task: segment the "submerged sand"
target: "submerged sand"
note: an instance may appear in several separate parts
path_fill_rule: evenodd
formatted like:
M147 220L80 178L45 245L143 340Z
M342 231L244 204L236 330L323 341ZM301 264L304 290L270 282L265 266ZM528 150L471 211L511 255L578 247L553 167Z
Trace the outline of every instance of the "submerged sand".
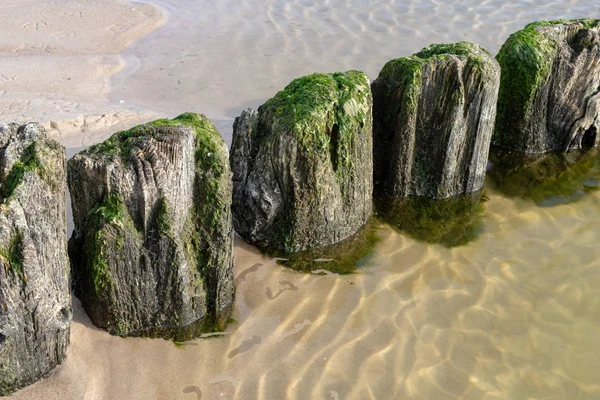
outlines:
M477 242L453 250L419 243L384 227L380 245L357 274L348 276L301 274L279 266L239 240L236 244L236 322L229 326L226 336L195 340L180 348L168 340L119 339L93 327L77 302L67 360L49 378L15 395L14 399L372 399L599 399L600 345L597 339L600 331L600 252L597 243L600 238L600 196L595 195L575 204L543 209L525 201L507 199L491 194L484 233Z
M504 198L488 188L487 214L481 238L467 246L453 249L419 243L386 227L381 230L381 242L356 275L306 275L281 267L238 239L235 246L237 291L235 321L223 336L194 340L181 348L166 340L115 338L94 327L76 301L68 359L46 379L12 396L16 399L492 399L600 399L600 230L600 194L591 194L574 203L542 208L527 200ZM431 42L473 40L495 52L510 33L532 20L600 15L600 4L588 1L559 2L441 1L275 0L217 1L153 0L152 5L112 0L103 1L65 0L52 2L5 0L0 8L9 25L0 26L0 51L2 120L40 120L58 127L52 131L70 150L101 140L115 128L158 116L173 116L183 111L204 112L215 121L226 139L230 141L232 120L246 106L260 104L295 77L315 71L363 69L374 79L385 60L410 54ZM76 37L34 33L35 28L52 33L72 31Z

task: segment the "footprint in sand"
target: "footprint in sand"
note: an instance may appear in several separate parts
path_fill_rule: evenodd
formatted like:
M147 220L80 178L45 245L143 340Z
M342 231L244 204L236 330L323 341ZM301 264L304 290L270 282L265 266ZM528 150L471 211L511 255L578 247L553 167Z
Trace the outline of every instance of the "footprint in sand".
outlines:
M301 331L312 324L312 321L306 319L301 323L295 325L292 329L285 333L280 336L276 341L276 342L280 342L289 337Z
M184 388L182 392L185 394L196 394L198 400L202 399L203 395L202 392L198 386L188 386Z
M236 286L241 283L245 281L246 276L250 274L251 273L255 272L264 264L259 263L257 263L241 272L237 278L235 280L235 284Z
M267 287L266 292L266 296L269 300L273 300L277 298L287 291L297 291L300 289L290 281L280 281L279 283L283 286L285 286L285 288L279 289L274 295L270 287Z
M227 357L230 359L235 357L240 354L244 353L252 349L254 346L262 343L262 341L260 337L256 335L254 335L251 339L243 341L238 347L231 351L229 353Z

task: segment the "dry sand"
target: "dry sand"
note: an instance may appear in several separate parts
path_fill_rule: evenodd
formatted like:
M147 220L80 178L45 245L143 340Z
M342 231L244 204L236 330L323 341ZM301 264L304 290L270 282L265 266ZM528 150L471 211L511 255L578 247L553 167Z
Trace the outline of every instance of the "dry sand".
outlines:
M154 6L123 1L60 0L56 1L32 0L3 0L0 6L0 102L0 120L24 122L33 120L43 122L53 136L70 145L84 144L95 140L94 135L127 126L138 121L151 118L150 112L109 102L110 77L122 69L125 64L120 53L135 41L155 29L166 21L166 14Z
M383 227L381 243L357 275L303 275L281 267L238 239L235 249L237 294L235 320L224 336L195 340L179 348L169 341L115 338L93 327L77 302L67 360L48 378L16 394L14 399L422 399L599 399L600 393L600 195L591 195L574 204L543 208L523 200L507 199L490 191L484 232L475 243L456 249L424 245ZM510 33L532 20L600 15L600 5L595 1L487 1L261 0L151 0L170 16L164 25L126 47L164 22L164 13L149 5L111 0L102 1L66 0L54 2L5 0L0 8L4 26L0 26L1 119L56 121L54 133L73 150L103 138L119 125L131 125L155 115L173 116L185 110L207 113L229 141L233 119L245 106L260 104L293 78L311 72L362 68L373 78L387 59L410 54L431 42L473 40L495 52Z

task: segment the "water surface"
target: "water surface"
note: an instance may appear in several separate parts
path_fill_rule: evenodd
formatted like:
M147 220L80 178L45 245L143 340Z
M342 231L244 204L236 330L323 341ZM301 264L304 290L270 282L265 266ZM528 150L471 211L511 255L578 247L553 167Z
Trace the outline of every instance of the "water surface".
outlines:
M600 194L592 191L574 201L542 207L527 198L503 196L488 184L486 210L478 240L454 249L421 243L388 228L380 230L381 242L356 275L303 274L280 266L240 240L236 241L236 320L222 337L195 340L180 349L166 340L118 339L94 328L77 304L68 359L50 378L18 394L15 398L34 398L329 399L600 399ZM151 0L169 13L168 23L125 52L128 67L112 79L112 97L172 117L186 110L207 113L230 142L232 120L245 107L259 105L292 79L310 72L362 69L374 79L387 59L408 55L433 42L473 40L495 53L508 35L532 20L600 16L598 1L488 1L250 0L191 1L187 0Z

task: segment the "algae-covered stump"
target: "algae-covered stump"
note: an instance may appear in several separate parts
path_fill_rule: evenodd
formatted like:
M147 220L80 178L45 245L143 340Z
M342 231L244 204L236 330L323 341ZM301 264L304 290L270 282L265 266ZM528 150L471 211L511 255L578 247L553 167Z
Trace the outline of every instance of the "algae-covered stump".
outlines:
M498 64L486 50L475 44L466 41L454 44L438 44L430 46L412 56L391 60L384 67L372 85L374 108L373 114L374 134L374 176L376 192L390 197L423 196L434 199L439 199L479 191L483 186L490 142L493 131L500 74Z
M76 293L94 324L120 336L157 336L182 341L207 331L221 328L228 318L233 304L233 235L231 217L231 176L226 145L212 123L201 115L186 113L172 120L159 120L114 134L111 138L76 155L68 164L68 180L73 202L74 232L69 244Z
M391 60L384 67L372 85L374 108L374 167L375 195L378 214L396 228L404 231L419 240L451 246L462 245L476 237L481 224L482 206L479 202L484 181L489 148L493 130L500 75L499 65L485 49L473 43L461 42L454 44L438 44L427 47L413 56Z
M524 29L511 35L501 49L497 57L501 67L502 74L498 105L498 115L493 144L523 153L542 153L557 150L565 151L598 145L600 128L600 20L582 19L583 20L538 22L527 25Z
M344 73L315 74L296 79L256 111L246 110L235 121L232 147L230 153L234 187L233 208L235 230L246 240L259 246L287 252L297 252L337 243L358 232L372 214L372 101L368 78L360 71L349 71Z
M20 126L16 124L0 125L0 395L5 395L31 384L47 375L64 360L69 340L69 328L72 314L69 284L69 266L66 241L67 232L66 211L66 161L64 148L54 141L47 138L44 128L38 124L32 123Z

